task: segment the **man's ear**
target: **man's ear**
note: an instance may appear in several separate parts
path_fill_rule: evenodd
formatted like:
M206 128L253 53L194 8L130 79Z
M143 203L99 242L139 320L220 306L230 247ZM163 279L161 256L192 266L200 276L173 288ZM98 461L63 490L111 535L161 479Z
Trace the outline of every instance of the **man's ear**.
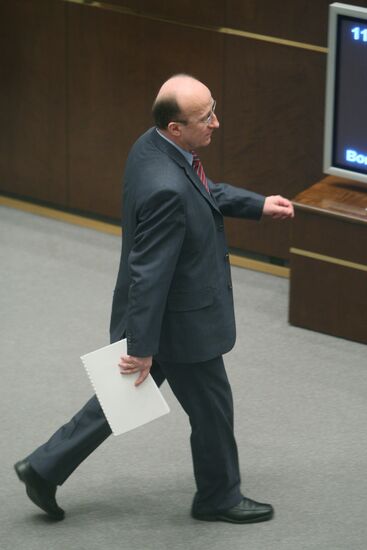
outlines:
M167 127L168 132L173 136L175 137L179 137L181 134L181 129L179 123L175 122L170 122Z

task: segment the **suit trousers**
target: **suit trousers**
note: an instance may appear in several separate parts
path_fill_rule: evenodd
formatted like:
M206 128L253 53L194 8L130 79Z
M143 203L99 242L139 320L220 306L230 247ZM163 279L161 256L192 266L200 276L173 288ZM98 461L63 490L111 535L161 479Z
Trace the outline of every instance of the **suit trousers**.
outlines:
M191 446L195 478L197 489L193 505L197 512L209 512L229 508L239 503L243 497L240 491L240 478L237 448L233 431L233 404L231 390L224 366L222 356L205 362L188 364L167 362L153 360L151 374L159 387L166 378L176 397L187 414L191 425ZM72 419L56 431L50 439L29 455L28 459L33 468L45 479L56 485L62 485L79 464L112 433L97 399L94 395Z

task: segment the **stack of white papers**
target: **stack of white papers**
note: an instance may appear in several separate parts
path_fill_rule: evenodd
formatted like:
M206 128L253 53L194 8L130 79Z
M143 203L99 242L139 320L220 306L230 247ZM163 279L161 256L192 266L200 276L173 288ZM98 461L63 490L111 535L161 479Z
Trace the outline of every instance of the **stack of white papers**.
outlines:
M127 354L126 340L122 340L84 355L81 358L101 406L114 435L119 435L151 421L169 412L169 407L150 374L140 386L135 387L134 383L138 377L139 373L128 375L121 375L118 365L121 356Z

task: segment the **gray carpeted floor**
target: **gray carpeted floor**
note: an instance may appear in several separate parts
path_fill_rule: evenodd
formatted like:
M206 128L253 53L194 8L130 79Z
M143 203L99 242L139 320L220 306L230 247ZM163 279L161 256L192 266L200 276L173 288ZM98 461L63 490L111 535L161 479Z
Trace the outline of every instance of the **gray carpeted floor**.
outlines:
M287 322L288 280L234 268L238 340L235 349L224 358L234 391L237 436L245 495L274 504L276 515L272 522L244 526L198 522L188 517L194 487L188 438L189 432L187 419L165 384L162 390L172 409L169 415L124 436L110 438L81 466L58 492L59 503L68 513L64 522L53 524L25 497L24 489L13 473L11 465L38 445L82 405L92 392L78 356L107 343L111 299L119 258L120 242L118 238L0 207L1 313L1 521L0 550L144 550L208 549L213 550L365 550L367 546L367 491L366 424L367 363L365 346L290 326Z

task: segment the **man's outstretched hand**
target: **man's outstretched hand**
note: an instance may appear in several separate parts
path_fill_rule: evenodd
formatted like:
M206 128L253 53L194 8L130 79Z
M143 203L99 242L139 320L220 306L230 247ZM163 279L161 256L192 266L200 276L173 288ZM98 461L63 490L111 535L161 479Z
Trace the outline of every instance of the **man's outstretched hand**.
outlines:
M152 357L136 357L127 355L121 357L120 360L119 366L121 374L132 374L138 372L140 373L136 381L135 382L135 386L140 385L147 377L150 371L152 364Z
M294 209L292 203L287 199L279 195L274 195L266 197L264 204L263 211L263 215L272 217L274 219L285 219L294 217Z

